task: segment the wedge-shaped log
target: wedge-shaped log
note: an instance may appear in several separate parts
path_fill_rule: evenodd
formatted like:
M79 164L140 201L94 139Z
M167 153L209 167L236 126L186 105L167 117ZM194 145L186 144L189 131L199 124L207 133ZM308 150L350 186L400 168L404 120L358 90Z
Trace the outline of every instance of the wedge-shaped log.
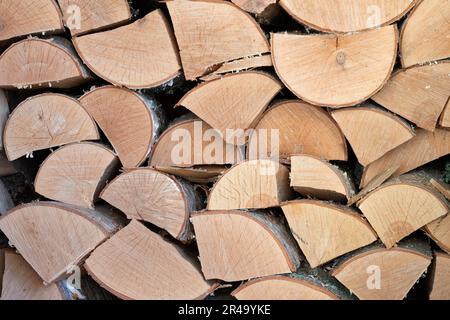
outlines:
M329 114L320 108L295 100L289 100L275 104L265 112L256 127L250 138L249 145L249 159L257 158L278 157L284 159L296 154L307 154L330 160L347 160L347 146L344 136ZM271 154L275 151L280 154ZM277 139L273 142L272 143L272 139Z
M82 63L74 51L71 43L65 39L60 37L54 37L49 39L29 38L13 44L0 56L0 87L11 89L21 89L44 88L50 87L59 88L71 88L85 83L91 79L89 71Z
M410 125L402 119L380 109L368 105L361 107L342 109L332 112L332 116L336 121L351 145L361 165L366 166L380 158L388 152L394 149L414 137L414 132Z
M168 242L159 235L151 231L139 222L133 220L130 224L117 233L94 251L86 261L85 267L88 272L100 285L119 298L131 300L147 300L156 299L173 300L202 299L214 291L217 285L205 281L197 265L196 261L185 253L175 244Z
M242 9L254 15L259 23L264 24L275 24L281 19L277 19L281 16L282 11L281 7L277 4L278 0L256 0L258 1L250 0L231 0L233 3Z
M429 282L430 287L430 291L429 296L430 300L450 300L450 255L438 252L434 253L434 260L432 265L432 269Z
M95 210L83 209L68 205L54 202L37 202L20 206L13 209L0 219L0 229L8 238L10 242L21 254L46 283L52 283L58 280L84 259L87 255L112 234L120 228L121 221L108 209L99 208Z
M291 156L291 186L296 191L302 195L324 200L330 200L341 201L350 199L355 193L355 188L347 173L343 171L338 167L331 164L315 156L303 155Z
M440 117L450 97L450 62L446 61L441 63L415 67L399 71L391 78L383 89L372 99L389 110L407 119L420 127L430 131L434 131Z
M249 56L254 56L270 52L270 46L261 29L253 18L230 2L226 1L169 1L167 4L174 28L179 48L186 80L193 80L209 73L222 64L226 62Z
M393 69L397 55L398 31L395 26L389 26L378 29L354 34L338 35L301 35L282 33L272 33L272 57L277 74L284 83L296 96L305 101L316 105L332 107L344 107L356 105L366 100L380 90L389 78Z
M270 214L257 212L237 211L219 211L213 212L209 211L194 214L192 218L199 250L203 273L206 279L219 279L231 282L267 276L295 272L299 266L300 260L298 248L289 232L284 228L282 222Z
M446 128L450 128L450 98L443 112L440 119L439 125Z
M126 214L129 219L134 219L149 222L167 231L174 237L184 242L191 240L193 236L189 220L191 212L201 210L202 206L200 198L192 185L185 181L176 179L168 175L149 168L140 168L123 174L114 179L102 192L100 197Z
M4 135L4 145L7 157L11 162L34 151L46 149L84 140L96 140L100 138L99 133L94 121L78 101L67 96L52 93L48 93L29 98L20 104L12 113L6 125Z
M65 146L52 153L44 162L41 166L37 174L35 181L35 191L49 199L88 208L92 208L100 193L108 181L118 171L119 165L119 161L116 155L110 150L102 145L93 143L78 143Z
M226 167L222 166L198 166L190 168L166 167L160 167L158 166L154 168L161 172L162 172L178 177L182 178L186 180L194 183L205 184L213 183L217 181L219 177L223 175L227 171Z
M315 268L332 260L342 255L370 244L377 240L377 236L370 226L360 214L346 207L340 206L319 201L309 200L299 200L283 204L282 208L294 236L312 268Z
M426 225L424 229L428 236L436 242L441 249L450 254L450 214L448 214Z
M234 167L224 174L213 187L209 196L208 203L208 210L260 209L278 206L282 202L290 199L292 195L292 191L289 185L289 170L282 164L269 160L254 160L244 162Z
M365 30L379 27L390 24L402 18L414 5L418 1L414 0L399 0L395 1L389 0L352 0L348 1L332 0L304 0L300 1L296 0L280 0L280 5L292 16L299 22L317 30L327 32L340 32L344 33Z
M113 27L124 24L130 20L132 16L130 8L127 0L118 0L114 1L102 0L58 0L60 6L63 14L65 24L70 31L72 36L76 36Z
M133 89L158 87L175 78L180 74L181 66L173 35L168 23L160 10L155 10L143 18L131 24L108 31L73 38L73 42L80 56L88 67L101 78L115 85L128 87Z
M448 41L448 36L450 32L450 24L447 22L450 17L450 0L430 0L428 1L422 1L416 7L403 25L400 43L400 55L403 67L409 67L414 65L447 58L450 57L450 41Z
M0 11L2 15L0 34L0 42L11 39L23 36L40 33L44 35L47 33L56 33L63 32L64 28L61 17L60 10L55 0L25 0L21 1L11 0L4 0L0 2Z
M152 147L164 126L164 120L160 110L160 105L151 97L123 88L119 88L111 86L105 86L93 90L83 96L79 99L81 104L96 121L109 140L125 168L139 167L148 157Z

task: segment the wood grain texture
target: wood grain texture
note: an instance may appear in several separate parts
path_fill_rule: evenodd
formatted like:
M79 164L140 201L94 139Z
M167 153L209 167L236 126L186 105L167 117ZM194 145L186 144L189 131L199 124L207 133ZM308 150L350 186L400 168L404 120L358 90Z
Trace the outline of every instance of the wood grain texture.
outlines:
M450 300L450 255L438 252L434 253L434 261L432 267L431 275L430 280L430 291L429 296L430 300Z
M446 252L450 254L450 214L448 214L432 222L425 226L424 230L430 238L434 240L439 247Z
M441 116L440 120L439 125L446 128L450 128L450 98Z
M205 184L214 183L218 180L218 178L224 174L228 169L224 166L211 165L207 166L198 166L189 168L169 167L164 167L156 166L155 169L162 172L178 177L182 178L193 183Z

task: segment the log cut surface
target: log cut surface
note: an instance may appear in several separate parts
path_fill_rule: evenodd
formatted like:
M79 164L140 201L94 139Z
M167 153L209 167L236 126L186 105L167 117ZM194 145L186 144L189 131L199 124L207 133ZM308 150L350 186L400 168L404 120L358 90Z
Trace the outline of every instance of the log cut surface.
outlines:
M435 252L435 260L433 264L430 293L430 300L450 300L450 255L438 252Z

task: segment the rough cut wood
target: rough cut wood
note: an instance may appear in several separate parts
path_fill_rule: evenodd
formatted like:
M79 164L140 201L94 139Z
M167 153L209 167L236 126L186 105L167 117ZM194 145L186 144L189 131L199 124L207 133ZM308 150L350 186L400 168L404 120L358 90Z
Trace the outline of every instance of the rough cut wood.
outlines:
M103 0L58 0L60 6L63 14L65 26L70 30L72 36L76 36L117 26L124 24L130 20L132 16L130 8L127 0L117 0L113 1Z
M418 1L414 0L398 0L394 1L390 0L352 0L348 1L332 0L280 0L280 5L292 16L299 22L317 30L327 32L340 32L344 33L365 30L379 27L393 23L403 17L414 5Z
M278 157L285 159L296 154L307 154L330 160L347 160L347 147L344 135L333 120L328 113L320 108L304 103L298 100L288 100L275 104L264 113L251 136L249 140L249 153L248 158L253 159L257 158ZM275 130L275 137L279 137L272 146L272 134L271 130ZM272 147L279 150L273 150L280 154L271 155Z
M193 166L235 164L244 160L245 154L241 147L225 143L219 133L211 128L207 123L198 119L188 119L179 121L172 125L165 131L161 134L152 151L149 163L151 167L171 167L188 168Z
M44 35L48 33L58 33L63 31L64 29L59 8L57 4L54 0L23 0L19 1L15 0L4 0L0 2L0 11L2 14L0 29L0 42L18 37L40 33Z
M275 70L282 81L296 96L305 101L316 105L332 107L343 107L356 105L366 100L380 90L389 78L393 69L397 55L398 31L395 25L359 33L342 35L302 35L283 33L272 33L272 57Z
M8 191L3 182L0 179L0 217L3 213L4 214L9 210L14 207L14 204L12 200L11 196ZM1 274L0 276L1 278Z
M219 211L213 212L209 211L192 215L192 220L194 227L199 250L203 273L206 279L219 279L230 282L244 280L272 275L295 272L300 265L300 257L298 249L293 238L276 217L267 213L240 211Z
M158 87L175 78L180 74L181 66L176 48L176 43L168 23L161 10L155 10L143 18L131 24L108 31L73 38L73 42L80 56L88 67L101 78L115 85L128 87L133 89Z
M288 168L281 164L270 160L251 160L237 165L225 173L214 186L208 198L208 210L262 209L278 206L282 202L290 199L292 195L292 191L289 186L289 172Z
M120 223L110 210L95 210L83 209L68 205L52 202L37 202L20 206L13 209L0 219L0 229L8 238L10 242L20 253L46 283L52 283L59 279L74 266L80 263L82 259L112 234L120 228Z
M376 177L382 173L392 168L397 168L393 175L398 176L413 170L423 165L446 155L450 153L450 131L446 130L438 129L433 133L420 129L416 131L416 136L413 138L385 155L365 168L361 183L361 187L365 187Z
M430 181L430 184L436 189L449 201L450 201L450 186L439 179L432 178Z
M303 155L296 155L291 157L291 186L294 190L302 195L324 200L331 200L340 201L347 200L354 195L355 191L353 183L346 172L342 171L339 167L333 165L315 156Z
M270 51L270 46L262 30L253 18L230 2L214 0L180 1L167 1L167 6L173 23L186 79L193 80L211 72L223 63L249 56L256 56Z
M54 37L49 39L28 38L12 45L0 56L0 87L11 89L17 89L46 88L50 87L57 88L71 88L85 83L91 79L89 71L82 63L76 54L70 42L63 38L59 37Z
M237 130L245 130L253 128L261 115L275 96L281 91L282 85L273 77L265 73L257 71L250 71L237 74L226 75L222 78L201 84L190 91L179 101L178 105L183 106L191 111L221 134L225 141L231 143L240 144L244 143L245 132L236 132L235 136L232 134Z
M119 161L116 155L112 151L100 144L90 143L78 143L65 146L52 153L42 164L36 176L35 183L35 191L49 199L88 208L93 208L94 202L98 200L98 196L108 181L117 173L119 166Z
M428 236L435 241L441 249L450 254L450 214L448 214L434 221L427 225L424 229Z
M174 237L184 242L191 240L193 236L189 220L191 212L201 210L202 206L200 198L192 185L183 180L178 180L168 175L149 168L140 168L123 174L114 179L102 192L100 197L126 214L129 219L134 219L149 222L167 231Z
M380 92L372 98L375 101L391 111L402 116L420 127L430 131L434 131L438 121L450 97L450 61L443 61L445 62L428 65L415 67L397 72L388 82Z
M432 269L430 281L430 291L429 296L430 300L450 300L450 255L438 252L434 253L434 261L432 265Z
M124 88L119 88L111 86L104 86L90 91L79 99L81 104L96 121L110 142L125 168L139 167L148 157L153 145L158 137L164 126L164 120L162 115L160 106L157 101L150 97Z
M446 128L450 128L450 97L446 107L445 108L441 116L440 120L439 125Z
M418 4L404 24L401 35L400 46L401 59L403 67L409 67L417 64L421 64L426 62L438 60L450 57L450 42L448 36L450 32L450 25L448 22L450 15L450 0L426 0Z
M414 137L414 131L408 123L388 112L383 111L382 109L373 107L369 105L359 107L342 109L332 112L332 116L337 123L352 147L361 165L366 166L380 158L388 152L394 149Z
M262 24L269 24L273 23L280 14L282 10L280 6L277 5L278 0L231 0L235 5L248 12L254 14L258 22Z
M224 174L227 170L225 166L198 166L190 168L166 167L161 167L159 166L155 167L156 170L178 177L182 178L188 181L195 183L203 184L207 184L216 182L218 178Z
M299 200L286 203L281 206L288 221L290 228L302 251L312 268L315 268L328 262L342 255L370 244L377 240L377 236L370 226L359 213L346 207L313 200Z
M85 267L88 272L100 285L119 298L131 300L172 299L170 300L202 299L209 295L217 286L213 283L206 282L196 265L196 261L185 254L180 247L165 240L157 234L149 230L139 222L133 220L132 222L95 250L86 261Z
M22 102L12 113L6 125L4 135L4 145L7 157L10 161L14 160L38 150L46 149L84 140L95 140L99 139L99 133L94 121L78 101L70 97L58 94L50 93L34 96Z

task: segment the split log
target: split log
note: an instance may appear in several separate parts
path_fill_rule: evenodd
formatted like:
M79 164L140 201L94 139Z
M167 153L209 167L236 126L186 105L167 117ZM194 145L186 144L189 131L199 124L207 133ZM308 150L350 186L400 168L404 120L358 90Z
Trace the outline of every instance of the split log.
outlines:
M123 86L134 89L159 87L179 76L181 67L174 38L170 27L163 14L160 10L155 10L140 20L128 25L111 30L73 38L75 48L84 62L95 74L114 85Z
M430 184L437 190L449 201L450 201L450 186L439 179L433 178L430 180Z
M106 0L58 0L60 6L62 11L65 25L70 31L72 36L77 36L88 33L102 30L122 25L128 22L132 16L130 8L127 0L110 1Z
M412 233L433 221L445 215L449 212L449 208L443 196L427 185L425 176L420 173L412 173L389 181L365 197L359 202L358 206L377 233L387 248L393 247L396 243Z
M300 265L300 254L293 238L279 219L272 215L267 213L239 211L211 211L194 214L192 218L199 250L203 273L206 279L219 279L230 282L250 279L260 277L295 272Z
M443 112L440 119L439 125L446 128L450 128L450 98Z
M111 86L106 86L94 89L82 96L79 100L82 105L98 124L107 137L125 168L129 168L138 167L146 161L155 142L165 125L165 121L161 111L161 108L157 101L150 97L124 88L119 88Z
M4 135L4 145L7 157L11 161L30 154L34 151L46 149L84 140L95 140L99 139L99 133L94 121L77 100L60 94L47 93L45 94L34 96L22 102L12 113L6 125Z
M434 131L441 115L449 99L450 85L450 61L443 61L445 62L428 65L415 67L397 72L388 82L384 88L376 95L372 99L394 113L398 114L420 127L430 131Z
M430 291L429 296L430 300L450 300L450 255L438 252L434 253L435 258L432 265L432 269L430 279Z
M12 200L11 196L5 186L3 182L0 179L0 216L4 214L9 210L14 207L14 204Z
M329 160L347 160L347 145L344 136L339 128L327 112L322 109L302 102L298 100L288 100L275 104L264 113L251 136L249 140L249 159L273 157L281 157L281 159L286 159L295 154L307 154Z
M255 160L244 162L233 167L222 176L214 186L210 193L208 201L208 210L225 210L248 209L263 209L277 206L284 201L289 200L292 195L292 191L289 186L289 171L287 167L277 162L266 160Z
M346 207L313 200L300 200L285 203L281 206L288 221L290 228L302 251L312 268L315 268L328 262L342 255L370 244L377 240L377 236L370 226L359 213Z
M13 209L0 219L0 229L8 238L10 242L48 285L60 279L75 266L79 264L92 250L120 228L122 222L108 209L99 208L95 210L77 208L69 205L51 202L37 202L20 206Z
M347 173L335 166L317 157L306 155L297 155L291 157L291 186L297 192L305 196L311 197L324 200L328 200L341 201L350 199L355 194L355 188Z
M414 137L414 131L408 123L390 113L374 107L370 105L365 105L361 107L341 109L332 112L332 116L342 131L352 147L360 164L366 166L380 158L388 152L403 144Z
M374 178L392 168L397 168L392 176L398 176L413 170L423 165L433 161L450 153L450 131L437 128L435 132L429 132L420 128L416 133L415 137L388 153L365 168L361 182L361 187L367 186Z
M450 214L448 214L428 224L424 229L426 233L441 249L450 254Z
M230 2L213 0L187 1L176 1L166 2L172 21L179 48L186 80L194 80L209 73L224 63L246 57L256 56L270 52L270 46L262 30L253 18Z
M429 0L425 1L421 1L412 12L404 24L401 34L400 45L401 60L404 68L432 61L443 59L450 57L450 41L447 39L450 32L450 25L448 22L450 15L450 0Z
M250 71L237 74L228 75L222 78L201 84L190 91L181 99L177 105L185 107L191 111L208 124L219 132L225 141L229 143L240 144L245 143L245 130L253 128L261 115L275 96L281 91L282 85L273 77L265 73L256 71Z
M54 0L25 0L21 1L13 0L3 0L0 4L0 11L2 14L2 18L0 26L0 42L24 36L37 34L39 33L43 35L48 34L59 33L64 31L64 27L62 22L60 10L57 4Z
M154 168L161 172L178 177L182 178L193 183L206 184L213 183L217 181L218 177L222 176L227 170L224 166L199 166L191 168L164 167L158 166Z
M93 208L94 202L98 200L99 194L106 184L117 172L119 168L119 161L115 154L110 150L102 145L93 143L78 143L65 146L52 153L44 162L41 166L36 176L35 183L35 191L49 199L87 208Z
M131 300L171 299L172 300L203 299L215 290L217 285L204 280L199 269L197 268L195 259L188 256L176 245L165 240L160 236L149 230L139 222L134 220L128 225L95 250L86 261L85 267L88 272L100 285L119 298Z
M413 286L427 269L432 260L431 251L428 245L415 240L402 243L399 247L388 249L375 245L361 250L351 254L340 261L331 274L343 284L361 300L400 300L404 299Z
M348 1L332 0L304 0L300 1L294 0L280 0L280 5L294 18L299 22L317 30L325 32L336 32L345 33L365 30L373 28L378 28L392 23L402 18L415 4L417 0L399 0L395 1L385 0L352 0Z
M356 105L368 99L381 89L388 80L394 67L397 55L398 31L395 25L355 34L337 35L302 35L282 33L272 33L272 59L277 74L287 87L299 98L315 105L331 107L344 107Z
M76 54L70 42L63 38L59 37L54 37L49 39L29 38L13 44L0 56L0 87L11 89L23 89L46 88L50 87L57 88L69 88L81 85L92 79L89 70L82 63Z
M189 119L177 122L169 127L158 139L152 151L149 164L152 167L170 167L187 168L196 166L211 165L218 165L235 164L241 162L245 159L245 154L243 148L224 142L220 134L206 123L198 119Z
M183 242L187 242L193 239L193 235L189 220L191 213L203 209L202 202L193 185L183 180L178 180L168 175L149 168L140 168L123 174L114 179L102 192L100 197L126 214L129 219L134 219L149 222L165 230L177 239Z
M248 12L254 14L258 22L262 24L270 24L274 22L278 18L281 13L281 7L277 5L278 0L231 0L235 5Z

